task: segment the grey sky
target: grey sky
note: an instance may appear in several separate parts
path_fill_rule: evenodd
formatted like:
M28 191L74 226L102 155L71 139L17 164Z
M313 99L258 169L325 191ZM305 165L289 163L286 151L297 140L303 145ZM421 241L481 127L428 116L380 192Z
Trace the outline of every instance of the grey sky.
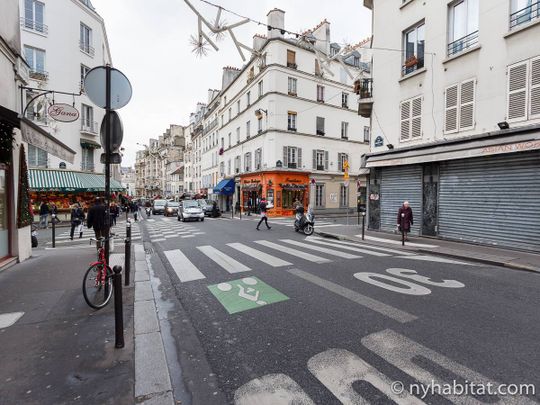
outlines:
M123 166L133 165L135 158L135 151L141 148L136 143L147 143L149 138L159 136L171 124L187 124L190 115L198 101L207 102L207 89L220 87L222 67L228 65L241 67L243 63L230 38L218 43L219 53L211 50L207 56L200 59L193 54L189 39L197 30L197 18L182 0L91 0L97 11L105 20L114 66L124 72L131 81L134 92L130 104L119 111L123 119L125 152ZM370 34L371 15L360 0L271 0L244 1L238 0L213 0L212 2L259 21L266 22L266 13L275 7L285 10L285 29L296 32L312 28L325 18L331 23L332 41L356 43ZM251 47L253 33L266 34L265 27L249 24L235 30L237 38ZM216 9L204 4L199 0L190 0L211 22L215 18ZM228 23L239 21L237 17L224 12L223 16Z

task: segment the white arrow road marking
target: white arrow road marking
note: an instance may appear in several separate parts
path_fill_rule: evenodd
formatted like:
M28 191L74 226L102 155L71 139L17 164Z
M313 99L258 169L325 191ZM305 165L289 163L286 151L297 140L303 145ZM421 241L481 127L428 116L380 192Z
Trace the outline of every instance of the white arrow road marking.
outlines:
M424 284L429 285L446 288L462 288L466 286L464 284L455 280L450 280L434 281L427 277L419 275L415 270L399 268L388 268L386 272L403 278L407 278Z
M285 246L268 241L264 240L258 240L260 241L255 241L255 243L277 250L293 256L294 256L313 262L321 264L322 263L327 263L331 262L331 260L308 253L300 251L296 249L289 248Z
M215 248L211 246L198 246L197 248L208 257L228 272L231 273L235 273L248 271L252 270L250 268L241 263Z
M385 257L389 256L388 254L374 251L371 251L364 248L359 248L343 245L337 242L333 243L327 241L321 240L314 238L309 237L305 239L310 242L323 245L341 249L343 250L347 250L374 256L381 257Z
M286 261L256 249L252 248L241 243L229 243L227 245L245 254L263 262L273 267L280 267L285 266L292 265L292 263Z
M456 264L470 266L475 266L477 265L460 261L445 258L441 257L426 255L419 255L417 256L411 256L395 257L397 258L410 259L414 260L427 261L437 262L441 263Z
M236 390L234 397L234 401L235 405L291 405L295 404L302 405L316 405L305 392L301 388L297 383L285 374L270 374L250 381Z
M383 274L368 272L360 272L353 275L356 278L362 281L391 291L409 295L427 295L431 294L431 290L423 286L391 276ZM377 280L378 279L387 280L391 282L392 284ZM403 287L399 287L394 284L401 285Z
M11 313L6 313L0 314L0 329L6 328L11 326L21 318L24 314L24 312L13 312Z
M340 349L329 349L312 357L308 362L308 370L322 383L345 405L369 404L371 401L353 388L353 383L357 381L364 381L369 383L374 387L383 393L397 404L407 404L416 405L425 404L424 402L411 395L405 390L400 396L393 393L391 387L393 381L373 367L354 354L346 350Z
M304 243L289 239L282 239L281 241L289 244L301 247L305 249L313 250L337 257L348 259L355 259L360 258L363 256L354 255L349 253L337 251L337 250L327 248L319 246L316 246Z
M163 251L173 269L177 275L181 282L194 281L192 280L204 279L205 277L191 261L178 249L175 250Z

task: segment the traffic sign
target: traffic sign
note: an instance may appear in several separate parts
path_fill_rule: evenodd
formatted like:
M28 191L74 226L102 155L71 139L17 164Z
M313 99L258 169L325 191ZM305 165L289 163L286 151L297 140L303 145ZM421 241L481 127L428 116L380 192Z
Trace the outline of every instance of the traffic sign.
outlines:
M103 66L99 66L90 70L86 75L84 79L84 88L86 94L92 102L102 108L106 108L106 73L107 67ZM110 109L114 110L119 109L128 104L132 96L132 87L126 76L120 71L110 67L111 80Z
M115 111L109 111L111 133L110 138L110 146L107 150L106 143L106 121L107 113L104 117L101 124L100 135L101 143L105 150L111 152L117 152L122 144L123 136L123 126L119 114Z

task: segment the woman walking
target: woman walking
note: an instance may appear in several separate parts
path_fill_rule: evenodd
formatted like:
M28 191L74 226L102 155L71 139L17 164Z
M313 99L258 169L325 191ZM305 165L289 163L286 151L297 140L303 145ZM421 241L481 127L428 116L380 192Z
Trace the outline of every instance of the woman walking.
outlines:
M79 203L75 203L72 207L71 214L71 226L70 239L73 240L74 238L75 229L77 228L77 232L79 233L79 238L82 238L83 232L83 223L85 219L85 215Z
M256 228L257 230L261 230L259 228L262 222L264 221L268 230L272 228L268 225L267 212L267 202L265 198L263 197L260 203L259 207L261 214L261 218Z
M409 201L404 201L402 207L399 208L398 213L397 220L398 228L400 232L404 232L405 240L409 240L407 236L410 231L413 224L413 213L411 208L409 205Z

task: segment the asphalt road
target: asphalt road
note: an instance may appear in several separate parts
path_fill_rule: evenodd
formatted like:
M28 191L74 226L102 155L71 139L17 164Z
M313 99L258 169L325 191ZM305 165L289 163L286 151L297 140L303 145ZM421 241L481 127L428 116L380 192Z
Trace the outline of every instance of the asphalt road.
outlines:
M270 230L255 230L256 218L206 220L202 222L182 223L173 218L153 217L138 224L162 291L161 316L168 319L171 328L164 335L175 395L183 403L291 404L430 403L540 403L540 356L539 343L540 275L430 256L421 256L394 250L376 249L369 245L309 238L294 232L288 221L276 221ZM495 389L501 384L533 384L537 394L525 396L486 396L478 385L490 383ZM460 387L479 395L460 395ZM399 394L400 387L417 395ZM445 384L454 384L454 393ZM422 396L422 388L432 391Z

